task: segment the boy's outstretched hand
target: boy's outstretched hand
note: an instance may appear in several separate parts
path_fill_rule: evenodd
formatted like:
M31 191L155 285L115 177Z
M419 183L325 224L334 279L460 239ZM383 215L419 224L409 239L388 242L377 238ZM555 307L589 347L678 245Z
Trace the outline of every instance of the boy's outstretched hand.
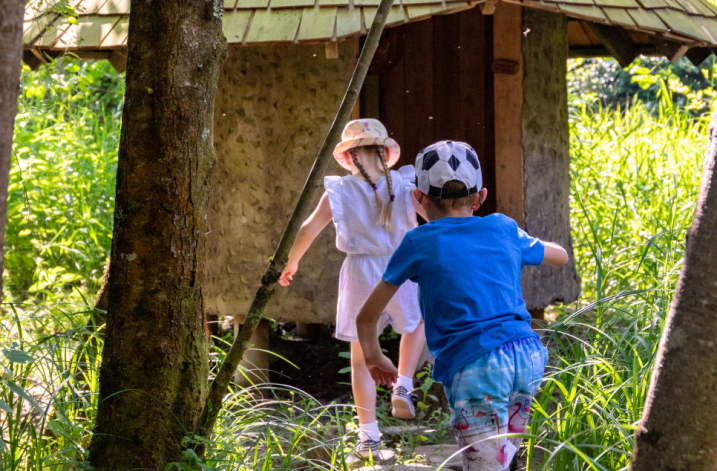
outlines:
M374 381L386 387L391 387L398 379L398 371L397 369L389 358L382 354L374 360L365 359L366 365Z
M377 322L390 300L399 288L382 280L376 286L359 313L356 323L358 336L366 365L374 381L388 387L392 386L398 379L398 371L391 361L381 351L378 339Z

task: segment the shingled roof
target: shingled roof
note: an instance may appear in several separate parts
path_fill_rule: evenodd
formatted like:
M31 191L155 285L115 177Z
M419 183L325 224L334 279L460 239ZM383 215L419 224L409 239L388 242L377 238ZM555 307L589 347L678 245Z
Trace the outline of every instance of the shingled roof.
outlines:
M619 34L636 53L665 53L671 44L683 45L683 55L689 46L703 50L700 57L706 57L717 44L717 7L706 0L503 0L529 7L564 13L573 20L569 24L569 38L573 55L619 55L621 44L615 44L615 31L619 30ZM229 42L250 45L273 43L306 43L335 41L365 33L376 13L379 0L225 0L224 31ZM46 0L30 0L26 6L24 36L26 56L31 53L40 58L43 53L75 51L88 57L110 51L126 46L129 18L129 0L74 0L74 7L79 14L77 24L71 24L50 9ZM441 14L447 14L479 6L488 14L494 9L496 0L459 1L454 0L396 0L386 24L392 26Z

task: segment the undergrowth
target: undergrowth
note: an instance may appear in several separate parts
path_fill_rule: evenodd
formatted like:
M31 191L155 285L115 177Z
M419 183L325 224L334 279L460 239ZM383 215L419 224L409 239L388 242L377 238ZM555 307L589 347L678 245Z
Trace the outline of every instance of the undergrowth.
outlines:
M558 318L541 332L552 353L546 381L535 403L525 449L529 469L574 470L617 470L629 467L635 427L642 413L657 344L683 258L685 234L692 216L707 133L706 117L695 117L675 106L664 86L659 104L627 103L623 108L602 109L594 102L571 101L571 212L574 250L584 293L577 304L557 309ZM66 61L35 72L23 71L23 96L17 123L11 183L5 281L10 301L0 318L1 372L0 381L0 465L6 470L89 469L85 459L97 406L99 354L102 347L102 330L86 322L95 312L84 297L96 291L110 244L122 82L105 62L85 63ZM193 451L200 441L188 435L184 460L173 465L174 469L341 469L347 442L355 428L354 411L340 404L324 405L300 391L274 384L232 390L207 450L207 460L199 461ZM225 348L217 338L213 359L220 362ZM399 446L409 450L422 440L417 435ZM428 389L420 391L424 400L429 397Z
M59 302L82 302L78 290L84 293L93 293L98 289L111 242L114 202L116 165L124 82L107 61L87 62L62 58L34 71L24 66L22 76L22 89L15 126L8 203L8 220L5 245L5 266L4 281L5 295L14 301L29 301L36 305Z
M654 360L664 321L683 261L686 233L693 215L706 143L708 116L696 118L674 105L664 87L656 114L648 111L642 102L634 101L624 109L595 109L590 106L573 106L571 117L571 212L574 248L578 270L582 277L582 298L574 309L565 309L557 321L546 327L542 333L551 350L546 382L535 404L528 448L528 469L581 470L609 470L628 469L634 443L634 433L643 412Z

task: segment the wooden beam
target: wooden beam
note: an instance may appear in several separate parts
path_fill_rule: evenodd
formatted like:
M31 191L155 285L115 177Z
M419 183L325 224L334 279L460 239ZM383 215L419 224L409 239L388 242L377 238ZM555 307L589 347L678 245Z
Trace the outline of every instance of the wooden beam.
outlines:
M670 59L671 64L675 64L681 59L683 58L688 51L690 46L686 44L682 44L677 50L674 55Z
M599 57L611 57L613 54L604 47L571 47L569 50L569 58L575 58L586 57L590 58ZM661 56L662 54L653 46L637 46L633 48L635 54L645 56Z
M652 37L651 40L660 54L664 55L673 64L679 61L687 52L689 48L689 45L675 41L665 39L658 37Z
M127 51L124 49L117 49L113 51L108 60L113 67L118 73L122 73L125 71L127 62Z
M637 56L632 43L621 34L618 28L597 23L589 23L592 30L601 41L605 47L623 68L628 67Z
M336 41L332 41L325 44L325 55L327 59L338 59L339 57L338 43Z
M522 228L525 220L523 169L524 163L522 137L523 74L521 6L502 2L497 5L493 18L494 100L496 196L497 211L515 219Z
M47 62L35 49L24 49L23 52L23 62L29 66L33 70L37 70L39 67Z
M481 11L483 15L493 15L496 9L497 3L498 5L498 0L487 0L486 2L480 5Z
M698 67L712 54L712 50L708 48L704 47L692 47L684 54L691 62L694 66Z
M99 60L108 59L113 55L114 50L80 50L75 52L80 59L87 60Z

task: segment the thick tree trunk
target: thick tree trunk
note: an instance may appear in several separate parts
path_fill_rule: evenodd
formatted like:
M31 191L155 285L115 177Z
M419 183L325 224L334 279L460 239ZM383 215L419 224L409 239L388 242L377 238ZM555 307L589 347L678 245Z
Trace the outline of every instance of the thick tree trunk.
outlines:
M215 159L213 149L213 115L218 76L226 55L226 42L222 34L221 15L224 7L220 0L133 0L130 16L126 93L118 162L115 217L109 279L109 304L100 382L99 412L90 448L90 461L97 471L134 469L163 470L168 462L181 461L181 440L185 433L198 428L197 421L208 391L209 343L204 316L202 290L204 274L206 219L210 177Z
M7 217L7 204L14 124L17 108L17 100L20 89L20 79L22 55L22 33L24 6L24 0L0 0L0 166L0 298L2 298L3 286L2 274L4 267L4 242Z
M662 470L685 471L716 470L717 466L717 314L717 175L714 170L717 157L717 110L712 115L708 150L704 165L701 188L692 225L689 231L684 263L660 344L641 426L637 432L635 452L632 465L633 471L655 471Z

